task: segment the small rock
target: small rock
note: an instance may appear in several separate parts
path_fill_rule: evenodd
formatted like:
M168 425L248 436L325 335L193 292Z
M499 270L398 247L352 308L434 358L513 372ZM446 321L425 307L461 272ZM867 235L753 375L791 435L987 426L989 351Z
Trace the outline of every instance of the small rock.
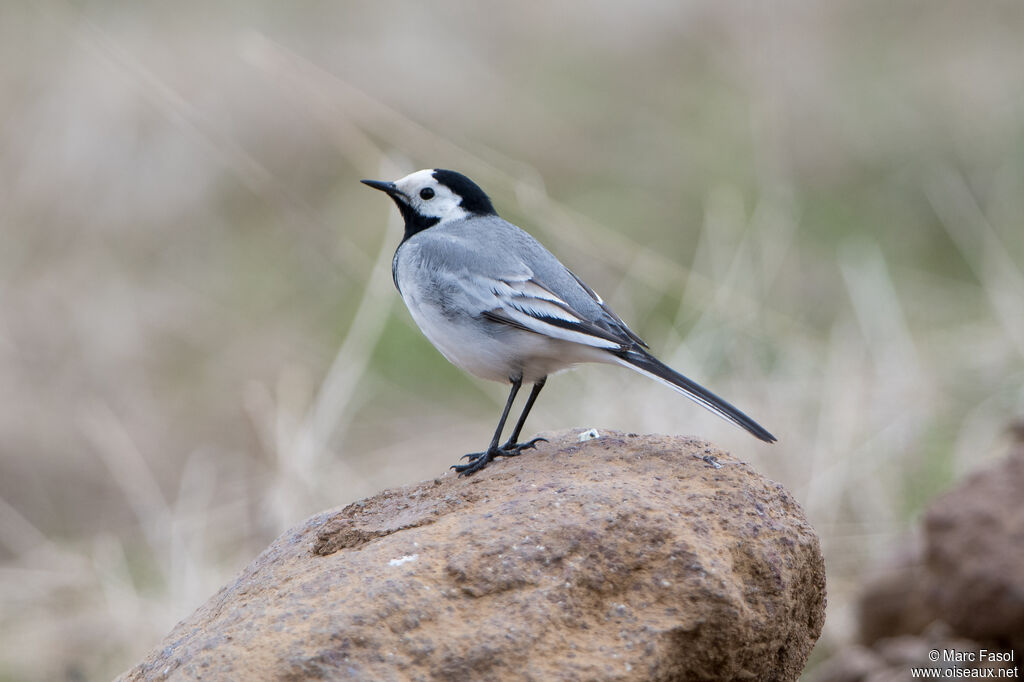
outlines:
M858 601L858 625L860 642L869 645L883 638L920 634L931 624L939 619L927 589L927 572L921 554L920 542L908 541L904 549L875 576L867 582Z
M938 499L929 507L925 520L925 559L929 575L928 585L929 593L942 617L960 635L983 641L998 641L1012 644L1018 649L1024 649L1024 491L1024 445L1019 444L1009 457L987 470L977 473Z

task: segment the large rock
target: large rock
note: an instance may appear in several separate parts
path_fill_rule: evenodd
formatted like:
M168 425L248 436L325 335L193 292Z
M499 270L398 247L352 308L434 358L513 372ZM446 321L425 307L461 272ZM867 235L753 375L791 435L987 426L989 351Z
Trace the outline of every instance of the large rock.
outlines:
M121 679L288 680L325 679L794 680L799 675L824 621L824 567L816 536L788 491L729 455L698 440L607 432L599 439L579 443L578 432L563 432L516 459L500 460L469 479L449 475L319 514L281 536L230 584L169 634L161 645Z

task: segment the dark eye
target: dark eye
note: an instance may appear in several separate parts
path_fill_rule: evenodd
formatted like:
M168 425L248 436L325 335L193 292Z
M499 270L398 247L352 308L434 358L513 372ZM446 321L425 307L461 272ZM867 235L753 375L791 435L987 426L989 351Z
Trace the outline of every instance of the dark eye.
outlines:
M432 188L428 187L420 190L419 196L424 200L429 200L435 196L435 192Z

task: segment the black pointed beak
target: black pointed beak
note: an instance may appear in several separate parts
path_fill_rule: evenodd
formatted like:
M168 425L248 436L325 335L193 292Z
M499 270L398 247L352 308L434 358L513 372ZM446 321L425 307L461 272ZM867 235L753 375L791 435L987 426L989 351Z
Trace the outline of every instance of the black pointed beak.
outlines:
M405 196L397 187L393 182L389 182L365 179L360 182L368 186L386 193L393 198L397 198Z

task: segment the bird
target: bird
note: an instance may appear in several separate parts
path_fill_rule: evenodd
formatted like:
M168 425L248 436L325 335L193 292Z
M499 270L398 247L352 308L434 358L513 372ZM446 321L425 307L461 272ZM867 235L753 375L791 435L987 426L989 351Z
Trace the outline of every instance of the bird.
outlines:
M594 362L621 365L660 382L768 443L777 439L762 426L728 402L655 358L646 345L597 293L527 232L500 217L487 194L465 174L445 169L423 169L394 181L362 180L364 184L390 196L404 220L404 234L391 262L394 283L419 329L446 359L461 369L480 378L510 384L510 392L488 449L465 455L451 468L464 477L480 471L497 457L514 457L546 440L538 437L521 444L518 440L528 416L549 376L581 363ZM506 443L498 445L514 401L523 384L533 384L526 403Z

